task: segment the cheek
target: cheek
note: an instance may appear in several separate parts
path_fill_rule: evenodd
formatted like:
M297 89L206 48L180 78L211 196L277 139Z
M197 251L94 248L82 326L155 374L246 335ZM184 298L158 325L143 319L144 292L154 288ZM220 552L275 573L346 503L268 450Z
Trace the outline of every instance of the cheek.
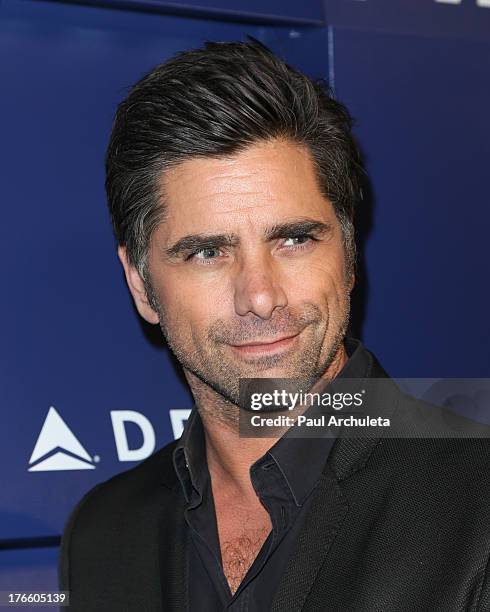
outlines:
M330 302L335 302L344 298L346 290L346 284L343 257L329 255L322 258L315 259L301 275L301 283L295 283L295 290L306 297L308 294L312 299L315 295L320 299Z
M158 297L163 310L170 333L178 334L188 338L192 333L198 335L210 325L214 319L219 318L226 305L229 301L223 289L223 283L205 283L194 278L183 280L182 276L176 272L170 271L165 274L165 279L161 279L157 288Z

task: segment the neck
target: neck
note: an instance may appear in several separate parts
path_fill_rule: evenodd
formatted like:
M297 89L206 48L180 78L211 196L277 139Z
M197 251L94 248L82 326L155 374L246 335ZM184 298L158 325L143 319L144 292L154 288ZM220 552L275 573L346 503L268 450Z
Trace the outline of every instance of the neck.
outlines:
M251 465L276 443L277 438L247 438L239 436L237 415L239 410L237 406L225 398L186 369L185 374L194 398L203 424L206 444L206 454L209 472L214 483L232 490L235 494L244 498L250 497L254 499L256 495L250 479L249 472ZM336 355L321 378L334 379L343 367L348 359L344 344L342 342Z

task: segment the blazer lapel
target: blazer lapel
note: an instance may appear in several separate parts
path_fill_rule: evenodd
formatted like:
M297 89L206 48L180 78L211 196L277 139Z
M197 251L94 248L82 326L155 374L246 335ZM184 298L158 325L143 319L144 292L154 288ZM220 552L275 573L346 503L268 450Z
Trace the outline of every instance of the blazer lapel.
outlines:
M348 511L348 502L343 494L339 483L359 470L363 468L381 437L366 437L361 438L347 437L339 437L333 446L325 466L311 507L298 539L297 544L289 560L284 574L280 582L271 607L271 612L299 612L303 607L313 584L322 565L325 561L336 536ZM365 381L377 378L387 379L383 389L382 405L376 393L369 394L374 405L383 406L390 415L396 408L399 398L399 391L372 353L372 364Z
M160 485L165 492L165 500L162 505L158 536L159 548L159 579L161 595L161 606L159 610L166 612L183 612L188 609L187 592L188 570L187 556L188 546L188 539L184 512L186 504L173 464L172 457L177 441L173 443L164 449L161 457L158 470Z
M185 500L179 488L180 484L176 483L174 487L169 491L169 495L166 501L166 509L162 514L159 538L160 544L159 567L162 601L162 611L167 612L183 612L188 609L187 594L188 566L187 560L188 540L184 514L185 506Z
M271 607L271 612L297 612L301 610L312 585L348 510L347 502L341 491L336 478L331 468L327 465L318 485L313 503L295 549L289 561L280 583Z

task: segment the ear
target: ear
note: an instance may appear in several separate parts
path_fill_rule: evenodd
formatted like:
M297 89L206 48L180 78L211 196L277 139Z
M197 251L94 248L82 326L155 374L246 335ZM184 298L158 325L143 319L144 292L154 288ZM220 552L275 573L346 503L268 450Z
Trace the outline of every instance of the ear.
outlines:
M129 263L125 246L118 246L118 256L123 266L127 283L135 303L137 309L140 315L148 322L154 324L160 323L158 314L150 305L142 278L137 270L133 265Z

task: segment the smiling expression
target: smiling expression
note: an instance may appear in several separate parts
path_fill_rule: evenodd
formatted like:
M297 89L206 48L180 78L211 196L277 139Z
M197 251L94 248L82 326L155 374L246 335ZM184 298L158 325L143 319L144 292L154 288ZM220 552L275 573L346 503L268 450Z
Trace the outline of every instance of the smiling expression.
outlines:
M348 325L350 296L354 278L346 263L341 228L331 203L320 191L311 155L301 145L280 139L254 144L230 157L190 159L167 171L161 185L166 210L165 219L153 233L148 254L148 265L154 302L152 308L133 292L139 312L150 322L159 322L169 346L183 366L189 380L199 380L229 401L238 403L238 380L243 377L317 378L333 370L343 348L342 341Z

